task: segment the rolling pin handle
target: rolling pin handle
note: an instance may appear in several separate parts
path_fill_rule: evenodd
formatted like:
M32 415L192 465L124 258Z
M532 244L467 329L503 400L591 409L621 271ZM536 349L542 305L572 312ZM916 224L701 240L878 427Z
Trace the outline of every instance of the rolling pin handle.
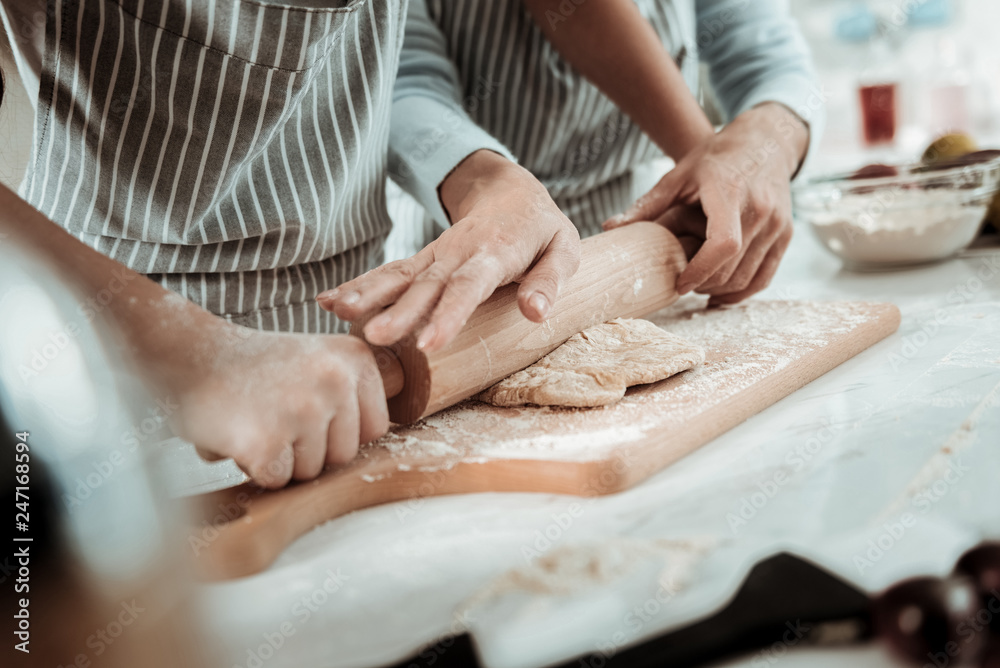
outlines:
M402 391L405 379L403 369L398 358L390 349L382 347L372 346L372 351L378 368L382 378L386 399L391 398L396 396Z

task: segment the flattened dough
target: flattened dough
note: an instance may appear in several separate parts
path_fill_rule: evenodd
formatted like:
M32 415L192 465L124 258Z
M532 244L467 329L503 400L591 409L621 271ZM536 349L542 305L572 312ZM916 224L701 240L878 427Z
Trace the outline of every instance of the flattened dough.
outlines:
M646 320L634 319L616 319L588 329L574 336L536 363L512 375L477 395L477 399L496 406L544 405L582 407L595 407L614 403L620 400L629 386L649 383L664 379L702 363L706 357L703 349L663 330Z

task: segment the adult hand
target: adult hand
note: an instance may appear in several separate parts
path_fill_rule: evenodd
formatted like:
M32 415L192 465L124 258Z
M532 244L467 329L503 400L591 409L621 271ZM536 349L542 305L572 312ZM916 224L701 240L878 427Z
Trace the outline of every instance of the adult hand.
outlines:
M684 294L692 290L711 295L713 304L736 303L765 288L773 277L792 236L790 181L804 156L808 143L808 129L805 123L784 106L776 103L765 103L743 113L724 129L692 150L651 190L639 199L628 211L605 222L605 230L644 220L654 220L686 235L690 241L700 236L703 241L678 279L678 293Z
M165 381L180 407L173 421L178 435L194 443L207 459L230 457L259 485L271 488L284 486L290 479L307 480L316 477L326 465L339 465L349 462L358 452L359 444L376 439L388 430L389 421L382 381L369 347L358 338L342 335L308 335L258 332L219 321L219 327L206 327L202 345L186 358L177 358Z
M476 308L500 286L518 281L518 304L523 315L534 322L543 322L558 297L561 287L580 265L579 232L559 210L543 187L529 172L496 153L481 149L464 160L440 186L441 200L455 224L411 258L385 265L316 297L322 306L344 320L355 321L386 309L366 323L363 334L374 345L390 345L419 330L417 348L429 351L439 350L456 336Z

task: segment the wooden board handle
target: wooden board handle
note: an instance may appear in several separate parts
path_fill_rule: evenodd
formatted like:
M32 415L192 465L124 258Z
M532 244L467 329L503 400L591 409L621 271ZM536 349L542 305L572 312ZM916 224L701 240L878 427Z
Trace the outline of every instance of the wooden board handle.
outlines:
M539 325L521 315L517 302L517 284L501 287L476 310L458 336L445 348L429 354L417 349L412 336L388 348L402 365L403 387L388 402L390 419L397 424L407 424L460 402L542 358L572 336L594 325L620 317L640 317L668 306L679 298L675 288L676 278L686 265L685 254L679 242L668 230L654 223L637 223L591 237L582 242L580 267L563 288L547 320ZM361 336L364 321L352 326L352 333Z
M488 466L473 462L453 462L445 468L433 456L424 459L431 471L420 471L420 459L414 460L412 470L398 470L399 460L385 450L375 450L369 458L360 458L345 467L325 473L314 481L294 484L281 490L265 491L249 483L203 496L201 512L206 518L235 515L233 508L243 513L224 522L215 522L206 533L207 521L192 534L196 568L201 577L208 580L223 580L251 575L269 567L292 542L319 524L354 511L390 502L409 500L416 505L430 496L481 492L487 490L498 492L545 492L557 494L577 494L584 485L594 494L607 494L624 490L624 475L605 476L593 473L594 463L506 460L494 461ZM534 475L524 475L530 469Z

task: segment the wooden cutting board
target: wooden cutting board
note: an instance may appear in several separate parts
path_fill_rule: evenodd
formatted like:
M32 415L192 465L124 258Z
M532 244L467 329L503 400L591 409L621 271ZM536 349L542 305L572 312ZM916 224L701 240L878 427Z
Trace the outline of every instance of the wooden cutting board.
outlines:
M314 526L351 511L384 503L448 494L503 491L556 493L589 496L613 493L629 488L898 330L901 315L895 305L855 302L752 301L735 307L706 310L702 299L688 298L648 318L659 326L705 347L708 356L703 366L658 383L632 388L620 403L599 409L497 408L470 400L407 427L395 427L383 439L363 448L357 460L312 482L266 493L247 485L205 496L207 518L217 520L209 541L202 526L196 534L199 567L209 578L229 578L252 574L267 567L287 545Z

